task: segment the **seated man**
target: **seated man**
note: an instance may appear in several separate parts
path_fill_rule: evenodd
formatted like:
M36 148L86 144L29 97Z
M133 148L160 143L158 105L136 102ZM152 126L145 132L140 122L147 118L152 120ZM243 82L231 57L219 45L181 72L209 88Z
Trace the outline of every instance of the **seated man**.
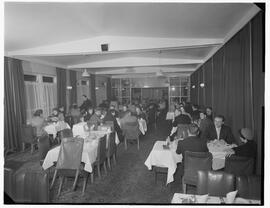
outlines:
M91 130L91 126L94 125L94 128L98 128L96 127L99 126L103 121L101 117L102 116L102 112L100 108L99 107L95 109L94 112L94 113L91 117L87 123L88 123L88 125L90 128Z
M251 130L247 128L241 128L243 129L239 130L239 136L242 143L242 144L237 147L231 148L233 149L228 149L227 153L227 157L228 156L234 155L242 157L247 157L256 158L257 150L257 146L254 140L253 139L253 134Z
M220 115L214 117L214 125L209 126L209 128L204 132L203 133L202 138L206 141L218 139L216 140L223 140L227 143L229 144L236 143L235 140L235 139L230 128L231 127L229 127L225 125L224 124L225 119L224 116Z
M184 160L184 155L185 151L198 152L208 152L208 149L205 141L201 139L198 135L199 135L199 127L195 124L190 124L188 128L188 138L187 136L184 140L180 140L178 143L177 149L176 152L178 154L182 154L183 156L183 162Z

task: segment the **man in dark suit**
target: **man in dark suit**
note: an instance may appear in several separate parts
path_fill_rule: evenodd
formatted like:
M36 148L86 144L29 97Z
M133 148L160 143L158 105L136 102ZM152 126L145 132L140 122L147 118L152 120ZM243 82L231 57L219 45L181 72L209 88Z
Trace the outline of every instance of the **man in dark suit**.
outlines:
M82 114L87 111L91 106L92 108L92 103L90 99L85 95L82 95L84 101L83 102L81 106L79 107Z
M198 152L208 152L208 149L205 141L199 137L198 138L199 131L199 127L195 124L190 124L188 128L188 138L187 136L184 140L180 140L178 143L177 149L176 152L178 154L182 154L183 156L183 162L184 160L184 155L185 151Z
M224 124L225 119L224 116L220 115L214 117L214 125L209 126L209 128L203 133L202 138L206 141L218 139L216 140L223 140L229 144L236 143L230 127L229 127L225 125Z

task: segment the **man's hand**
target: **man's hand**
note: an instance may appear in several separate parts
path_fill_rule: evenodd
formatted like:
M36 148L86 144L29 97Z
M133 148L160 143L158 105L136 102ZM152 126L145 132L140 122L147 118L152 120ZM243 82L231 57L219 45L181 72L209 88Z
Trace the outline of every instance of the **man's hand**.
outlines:
M227 149L225 150L226 154L226 157L230 157L231 155L235 154L234 150L232 149Z

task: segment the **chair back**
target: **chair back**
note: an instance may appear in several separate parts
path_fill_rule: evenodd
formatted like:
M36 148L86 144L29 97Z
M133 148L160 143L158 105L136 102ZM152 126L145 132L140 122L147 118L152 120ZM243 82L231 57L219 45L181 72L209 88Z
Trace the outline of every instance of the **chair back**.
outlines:
M22 140L23 142L27 142L31 143L34 142L35 138L36 128L31 126L32 125L22 125L21 132L22 136Z
M234 174L235 176L248 175L252 175L254 171L254 160L253 158L241 157L232 155L231 157L226 157L225 164L225 168L224 170L225 172Z
M68 138L63 138L62 142L61 143L59 154L57 162L56 169L73 169L71 170L79 169L81 161L83 148L84 140L81 138L76 138L70 137Z
M73 137L73 133L71 129L64 129L59 132L60 140L64 139L62 138Z
M39 155L39 159L42 160L46 157L47 154L50 149L50 142L49 135L46 133L43 134L43 135L38 138L38 147Z
M229 192L234 191L235 178L234 175L220 171L198 171L197 193L199 195L210 194L208 195L215 196L224 197Z
M261 183L262 185L261 177L256 175L251 175L249 176L238 176L236 179L236 188L238 191L238 196L243 198L252 199L261 200Z
M115 132L111 132L109 136L108 145L108 156L111 157L116 151L115 135Z
M125 122L122 126L123 135L124 135L126 139L138 139L138 138L140 134L139 125L138 121L133 121L135 122Z
M102 136L104 137L99 138L98 145L97 160L98 163L103 163L106 159L106 145L107 135Z
M187 124L178 124L177 127L177 137L180 138L186 138L188 135L188 129L189 125Z
M198 176L197 171L202 170L206 170L204 171L211 170L212 164L212 154L209 152L193 152L187 151L185 152L184 163L184 178L182 178L190 184L192 184L196 185Z

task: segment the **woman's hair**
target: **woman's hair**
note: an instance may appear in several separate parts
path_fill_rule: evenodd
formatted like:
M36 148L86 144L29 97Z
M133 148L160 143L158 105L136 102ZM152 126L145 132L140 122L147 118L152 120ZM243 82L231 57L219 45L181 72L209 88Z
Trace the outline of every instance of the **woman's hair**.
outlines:
M41 109L39 109L35 111L33 115L36 117L41 115L42 113L43 115L43 110Z

